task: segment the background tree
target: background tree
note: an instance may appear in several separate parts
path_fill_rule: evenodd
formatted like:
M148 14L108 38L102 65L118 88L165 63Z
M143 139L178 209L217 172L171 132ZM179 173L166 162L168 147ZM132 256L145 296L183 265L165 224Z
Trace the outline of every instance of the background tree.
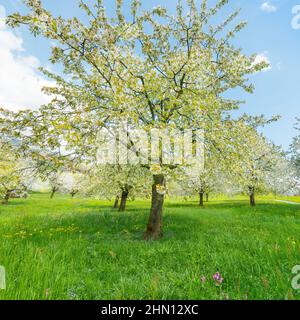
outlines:
M291 147L292 162L295 168L297 173L297 176L300 180L300 134L298 134L294 139L292 144ZM299 132L300 130L300 120L299 118L295 119L297 120L295 129Z
M20 196L24 196L27 191L24 176L22 176L21 164L17 161L12 153L3 145L1 145L0 152L0 196L2 200L2 204L7 204L10 198L17 195Z
M82 188L84 187L86 178L84 173L76 172L67 172L61 174L60 179L61 183L60 190L64 193L71 195L72 198L79 193L83 193L85 190Z
M221 163L219 158L218 160L206 147L205 152L206 156L205 157L203 167L199 170L195 171L192 167L185 168L185 173L181 180L181 184L183 189L190 194L198 193L199 198L199 205L204 207L204 201L206 196L206 201L210 200L209 199L209 195L215 188L221 169Z
M277 155L279 151L277 147L267 141L265 137L257 133L254 129L247 125L242 132L242 143L236 146L236 152L240 155L236 160L229 168L231 168L233 173L239 182L244 191L249 195L251 207L256 205L255 196L256 193L265 189L267 184L267 181L278 163L278 159Z
M50 199L52 199L57 192L61 190L63 186L63 182L61 173L59 172L53 172L47 177L47 181L49 182L51 194L50 192Z
M297 175L297 172L293 163L288 159L286 154L278 149L278 153L274 153L274 157L276 160L273 169L269 173L269 174L266 178L266 183L267 189L276 195L295 195L299 193L300 187L300 180Z
M143 197L149 190L150 181L149 178L149 171L144 167L133 165L99 165L91 171L88 190L88 194L96 195L101 198L106 198L110 200L113 198L115 201L113 205L119 208L119 211L125 211L128 198ZM116 197L120 199L120 204L116 206Z

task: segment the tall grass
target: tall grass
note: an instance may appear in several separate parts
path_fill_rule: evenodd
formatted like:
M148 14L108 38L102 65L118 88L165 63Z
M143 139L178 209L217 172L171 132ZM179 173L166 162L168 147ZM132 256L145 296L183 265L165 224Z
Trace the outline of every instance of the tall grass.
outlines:
M143 242L143 233L147 219L149 202L141 201L129 203L127 212L120 213L110 208L112 204L101 201L85 199L70 199L62 195L52 200L48 199L48 195L36 194L27 199L13 200L8 206L0 206L0 264L6 268L7 290L0 290L0 299L300 299L300 293L291 288L291 270L293 266L300 263L300 210L298 206L264 200L255 208L250 208L247 201L239 200L216 200L201 208L194 202L175 203L170 201L166 203L164 215L164 238L155 242ZM222 285L217 285L211 277L218 271L224 278Z

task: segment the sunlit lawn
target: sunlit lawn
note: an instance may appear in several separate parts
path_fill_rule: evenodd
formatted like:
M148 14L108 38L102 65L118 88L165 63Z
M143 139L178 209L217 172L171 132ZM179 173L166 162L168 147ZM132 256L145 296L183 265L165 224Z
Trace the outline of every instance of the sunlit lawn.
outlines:
M149 201L129 202L127 213L120 213L111 209L111 203L87 199L71 199L65 196L60 196L51 200L45 195L32 195L29 199L12 200L8 206L0 206L0 264L6 268L7 279L7 289L0 291L0 299L300 299L300 293L291 288L291 268L300 262L300 206L273 202L269 200L258 201L257 208L250 208L247 201L237 200L224 200L212 201L203 208L199 208L196 202L175 202L167 201L164 216L165 238L156 242L143 242L143 233L148 215ZM211 278L218 270L224 278L222 285L217 286Z
M285 200L289 201L296 202L300 203L300 196L290 196L286 197L280 197L281 200Z

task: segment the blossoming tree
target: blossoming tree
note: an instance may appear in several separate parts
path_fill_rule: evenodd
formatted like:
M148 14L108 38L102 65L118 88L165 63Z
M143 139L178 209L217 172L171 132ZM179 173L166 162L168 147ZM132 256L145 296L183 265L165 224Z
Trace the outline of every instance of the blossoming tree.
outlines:
M115 198L114 208L119 208L119 211L125 211L127 201L129 197L133 198L137 196L144 197L148 193L151 182L149 174L149 170L143 167L134 165L99 165L90 170L89 179L86 181L88 185L84 188L86 193L100 197L110 199Z
M298 133L299 134L295 137L291 146L292 160L293 163L297 171L297 175L300 180L300 134ZM300 130L300 118L297 118L297 121L295 129L299 132Z
M95 0L93 5L89 6L83 1L79 1L81 7L87 15L88 21L81 21L77 18L67 19L56 17L43 7L40 0L24 0L30 11L26 14L15 13L8 18L8 24L13 27L26 24L35 36L42 35L54 43L50 60L63 67L63 74L56 74L43 69L44 74L54 81L55 85L49 88L45 88L45 92L54 96L52 102L35 111L24 112L13 116L14 133L26 132L29 144L37 144L47 149L60 150L63 142L65 153L55 152L58 159L66 159L67 155L75 162L94 161L96 133L102 127L110 128L114 124L128 118L131 125L141 127L147 132L153 128L182 130L188 128L204 130L207 142L211 142L220 151L225 144L231 144L235 136L225 139L221 134L214 136L210 133L218 130L230 133L230 129L224 121L224 113L237 108L240 102L223 98L223 94L230 89L239 87L251 93L254 88L247 81L247 75L258 71L265 67L265 63L255 63L255 55L248 57L232 44L231 39L246 25L243 21L233 25L233 20L238 16L238 10L230 15L221 24L213 25L214 17L229 0L218 0L215 5L209 6L207 0L203 0L199 6L194 0L187 0L185 4L178 0L176 7L176 15L171 15L160 6L148 11L140 11L140 0L131 0L130 16L123 14L123 0L116 0L116 15L111 17L106 13L102 0ZM158 162L153 174L152 199L150 214L144 239L156 239L162 235L162 213L166 181L165 177L166 171L173 169L175 165Z
M267 182L278 164L279 158L279 150L275 145L267 141L265 137L249 126L241 127L243 135L239 145L237 143L235 152L239 155L231 166L228 165L236 179L238 183L249 196L251 206L256 206L255 194L260 191L266 190L267 186Z
M24 175L22 173L22 169L21 165L10 151L5 146L0 143L0 197L2 200L2 204L7 204L9 200L13 195L18 193L21 195L26 193L26 184L24 179Z

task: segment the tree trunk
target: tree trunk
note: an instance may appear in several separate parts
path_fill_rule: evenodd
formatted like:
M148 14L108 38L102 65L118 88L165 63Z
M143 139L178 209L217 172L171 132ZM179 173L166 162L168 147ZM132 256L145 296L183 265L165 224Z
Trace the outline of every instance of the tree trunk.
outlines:
M209 195L210 194L206 193L206 202L209 202Z
M251 195L250 193L250 204L253 208L254 207L256 206L255 195L253 192Z
M144 236L145 240L155 240L163 236L162 227L162 218L164 198L164 192L166 184L165 178L163 174L153 175L152 196L151 209L149 218L146 231ZM161 190L158 189L161 188Z
M7 204L9 200L11 195L11 191L7 190L9 191L6 191L6 193L2 201L2 204Z
M254 207L256 206L255 195L255 191L253 187L249 187L250 199L250 204L253 208Z
M52 193L51 191L50 199L54 199L53 198L57 190L56 188L52 188Z
M123 190L122 193L121 197L121 201L119 209L120 213L122 211L125 211L126 207L127 198L129 193L128 190Z
M70 192L72 198L74 198L74 197L78 192L78 190L74 190Z
M114 209L118 208L119 198L118 194L115 199L114 206L113 207Z
M204 206L204 192L199 192L199 197L200 197L199 201L199 205L202 206Z

